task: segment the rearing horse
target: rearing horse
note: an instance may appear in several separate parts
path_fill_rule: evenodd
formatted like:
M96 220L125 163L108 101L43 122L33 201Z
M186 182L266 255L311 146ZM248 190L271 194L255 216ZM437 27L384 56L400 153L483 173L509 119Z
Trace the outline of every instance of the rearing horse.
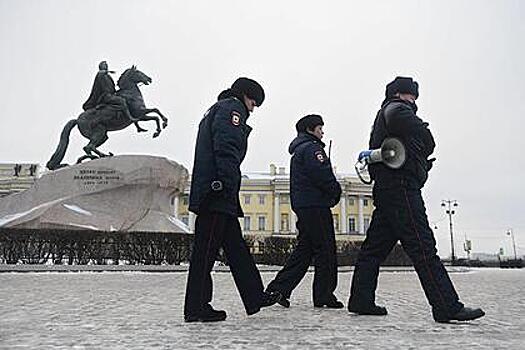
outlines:
M95 159L101 157L113 156L113 153L105 154L96 149L108 139L107 132L120 130L125 128L132 123L122 112L116 110L110 106L97 106L97 108L90 109L80 114L77 119L73 119L67 122L62 131L59 144L56 150L46 165L48 169L52 170L67 166L67 164L61 164L66 152L69 142L69 135L74 126L78 126L80 133L91 141L83 148L86 154L77 160L77 164L86 159ZM144 121L155 120L157 128L152 137L158 137L162 129L159 118L163 121L162 128L167 127L167 118L156 108L146 108L143 97L138 86L139 82L148 85L153 80L134 66L133 66L123 72L118 81L119 90L117 91L117 95L124 97L128 105L129 110L132 116L140 121ZM155 112L158 116L148 116L147 113ZM136 123L138 131L147 131L142 129Z

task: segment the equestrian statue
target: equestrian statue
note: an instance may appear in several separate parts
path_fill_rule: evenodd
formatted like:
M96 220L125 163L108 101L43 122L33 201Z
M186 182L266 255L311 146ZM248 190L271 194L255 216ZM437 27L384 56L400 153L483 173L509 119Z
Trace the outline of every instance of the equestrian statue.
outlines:
M162 129L167 126L167 118L156 108L146 108L143 97L138 86L140 84L149 85L153 80L134 66L123 71L117 83L119 90L115 90L115 84L110 74L114 71L109 71L105 60L99 63L99 70L95 78L90 96L82 106L84 110L77 119L73 119L67 122L62 131L59 144L56 150L46 165L47 169L54 170L68 165L61 163L65 155L69 142L69 136L73 128L77 126L81 134L90 141L83 149L86 154L77 159L77 164L87 159L94 159L114 155L110 152L106 154L96 149L108 139L107 132L123 129L132 124L136 126L137 132L143 132L148 131L139 126L139 121L146 121L155 120L157 128L152 137L160 136L161 128L160 119L162 119ZM147 115L152 112L158 115Z

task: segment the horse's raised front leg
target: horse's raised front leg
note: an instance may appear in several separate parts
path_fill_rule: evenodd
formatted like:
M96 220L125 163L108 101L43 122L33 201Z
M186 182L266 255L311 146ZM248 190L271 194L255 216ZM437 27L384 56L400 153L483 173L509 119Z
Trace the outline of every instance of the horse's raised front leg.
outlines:
M158 117L154 116L151 116L143 115L140 120L143 121L148 121L153 120L157 123L156 124L157 127L155 133L153 134L153 138L155 138L159 136L162 130L160 126L160 122Z
M146 114L152 112L158 114L160 118L161 118L163 122L162 127L165 128L166 128L168 123L168 119L156 108L151 108L144 111L148 111L144 113Z

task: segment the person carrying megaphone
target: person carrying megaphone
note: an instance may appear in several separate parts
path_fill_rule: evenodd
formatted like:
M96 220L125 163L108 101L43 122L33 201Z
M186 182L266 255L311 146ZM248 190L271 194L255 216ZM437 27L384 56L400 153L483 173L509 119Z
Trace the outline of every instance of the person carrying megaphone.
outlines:
M369 177L374 181L373 196L375 209L355 266L348 305L348 312L369 315L387 315L387 308L375 305L375 294L380 266L398 241L412 261L432 310L435 322L448 322L452 320L466 321L481 317L485 314L480 308L467 308L459 301L459 297L437 253L434 235L429 225L421 192L435 159L429 159L435 148L435 142L426 122L417 116L417 106L415 102L419 94L419 84L409 77L397 77L386 86L386 97L375 119L370 138L369 147L372 151L360 154L360 160L368 164ZM389 155L396 158L396 150L403 150L403 163L387 159Z

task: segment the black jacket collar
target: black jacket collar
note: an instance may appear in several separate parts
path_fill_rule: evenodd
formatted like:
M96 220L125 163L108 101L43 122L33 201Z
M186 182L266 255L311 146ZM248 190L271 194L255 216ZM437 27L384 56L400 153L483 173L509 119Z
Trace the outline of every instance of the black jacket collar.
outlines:
M324 149L325 145L320 139L313 135L309 133L305 132L299 132L297 136L291 143L289 147L289 154L293 154L296 148L300 145L307 142L313 142L319 144Z

